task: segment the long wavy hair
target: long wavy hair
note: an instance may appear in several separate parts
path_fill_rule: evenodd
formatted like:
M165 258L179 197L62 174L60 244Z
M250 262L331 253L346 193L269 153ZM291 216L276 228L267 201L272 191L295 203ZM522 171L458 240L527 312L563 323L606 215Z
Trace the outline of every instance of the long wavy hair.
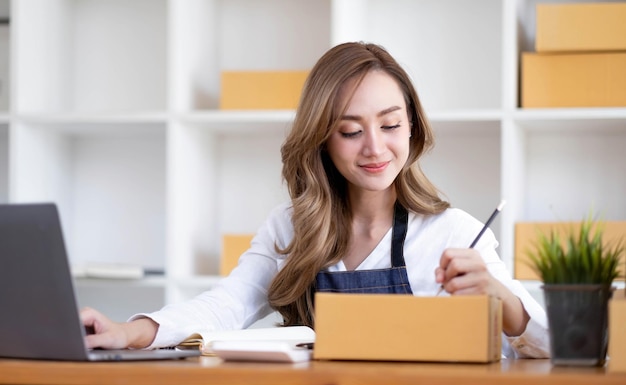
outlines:
M412 125L408 160L394 182L398 202L412 212L429 215L439 213L449 207L449 203L441 199L435 186L427 179L418 163L419 157L433 146L433 133L420 104L417 93L407 73L383 47L373 44L355 42L340 44L327 51L314 66L305 83L292 128L281 148L283 166L282 176L288 188L293 208L292 219L294 234L292 241L283 249L276 249L287 256L285 265L274 278L269 288L268 297L270 305L282 314L284 325L314 325L313 297L315 278L319 271L338 262L346 255L351 235L351 213L349 207L346 180L337 170L326 152L325 143L338 124L339 118L348 106L339 104L339 90L348 79L357 79L357 87L368 72L374 70L383 71L395 79L403 92L410 121Z

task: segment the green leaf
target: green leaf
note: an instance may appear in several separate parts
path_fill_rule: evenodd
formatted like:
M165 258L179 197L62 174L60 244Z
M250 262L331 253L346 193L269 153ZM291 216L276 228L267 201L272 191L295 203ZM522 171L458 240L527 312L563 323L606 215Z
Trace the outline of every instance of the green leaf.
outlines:
M623 238L613 245L608 246L603 243L604 223L594 219L591 213L581 223L580 229L577 233L571 228L567 230L565 238L561 238L554 228L547 235L538 231L536 242L533 242L531 249L527 251L529 265L539 276L544 283L551 284L582 283L610 285L619 275L619 265L621 256L625 253L624 242Z

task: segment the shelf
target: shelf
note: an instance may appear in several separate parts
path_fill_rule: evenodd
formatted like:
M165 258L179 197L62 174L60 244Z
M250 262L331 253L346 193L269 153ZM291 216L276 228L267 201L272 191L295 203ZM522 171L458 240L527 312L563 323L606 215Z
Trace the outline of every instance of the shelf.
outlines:
M256 111L202 111L176 115L176 119L183 123L203 128L222 135L237 134L247 133L248 134L257 134L261 135L269 133L280 134L285 135L290 128L295 116L295 111L291 110L258 110Z
M14 120L16 124L40 129L38 135L56 135L60 138L75 139L90 137L110 138L155 137L165 137L167 119L164 114L134 114L130 115L48 115L44 116L26 115L17 116Z
M16 119L29 123L50 124L58 125L65 124L73 125L78 124L113 124L136 123L144 124L155 123L165 124L168 120L168 116L167 112L149 111L144 112L122 113L60 113L52 114L48 113L38 114L20 114L15 116Z
M206 276L199 276L187 277L183 279L175 279L176 284L181 287L189 289L208 288L216 286L223 278L219 276L213 275L208 275Z
M519 109L512 115L515 121L528 132L548 132L552 131L565 132L584 132L586 131L596 133L626 133L626 108L573 108L571 109Z
M435 122L478 122L482 121L487 122L498 121L503 118L503 114L501 110L497 109L467 109L463 110L433 111L434 112L425 111L430 121Z
M270 132L283 133L288 130L295 117L295 110L259 110L225 111L215 110L217 111L201 111L188 113L176 114L175 118L181 122L199 127L206 127L212 131L220 134L243 133L257 133L262 134ZM431 123L446 130L454 128L469 130L480 130L486 126L493 127L494 123L499 124L504 114L499 110L452 110L450 111L439 111L430 113L426 110L426 115Z
M141 279L112 279L90 278L74 278L75 285L82 288L90 288L105 289L113 287L118 287L122 286L131 288L136 287L145 287L164 288L166 285L166 278L162 276L152 276L148 277L145 277Z

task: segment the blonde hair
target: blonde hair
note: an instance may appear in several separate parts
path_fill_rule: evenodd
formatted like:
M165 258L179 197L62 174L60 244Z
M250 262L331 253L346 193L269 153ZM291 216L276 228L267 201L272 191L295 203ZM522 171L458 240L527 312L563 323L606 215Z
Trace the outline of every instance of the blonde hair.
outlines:
M359 83L370 70L381 70L393 77L398 83L404 95L409 116L412 125L408 160L396 179L394 185L399 203L410 211L426 215L440 213L450 205L440 198L437 190L424 174L417 162L421 155L433 146L433 133L423 111L416 92L408 75L385 49L377 45L358 42L341 44L332 48L324 54L314 66L305 84L292 128L281 149L283 166L282 176L287 185L293 208L292 219L294 237L288 246L278 252L288 255L285 265L274 278L269 288L268 297L270 305L281 313L285 325L307 325L312 327L314 323L313 298L315 278L319 271L340 261L346 253L351 235L351 216L347 194L347 181L336 169L325 150L325 144L346 106L339 105L339 89L349 79L356 78Z

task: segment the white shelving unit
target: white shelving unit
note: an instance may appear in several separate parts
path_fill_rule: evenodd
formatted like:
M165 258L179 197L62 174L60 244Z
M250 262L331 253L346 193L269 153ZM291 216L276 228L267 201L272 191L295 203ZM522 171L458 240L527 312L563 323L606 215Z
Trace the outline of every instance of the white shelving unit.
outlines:
M0 26L0 78L4 61L10 75L0 80L0 202L55 201L59 206L72 264L100 261L137 264L166 272L163 277L134 281L77 280L80 302L106 310L113 318L124 319L134 311L152 311L166 303L183 300L215 284L222 233L254 233L273 207L288 198L280 177L280 146L293 118L294 111L219 111L219 73L224 70L308 70L329 47L349 39L382 43L410 72L436 133L436 148L422 161L426 172L454 204L484 221L503 197L508 205L492 227L501 241L500 253L509 268L513 268L513 225L520 220L579 220L592 206L610 219L626 220L626 175L622 170L626 157L626 109L518 109L519 51L532 50L535 0L193 0L0 0L11 24Z

